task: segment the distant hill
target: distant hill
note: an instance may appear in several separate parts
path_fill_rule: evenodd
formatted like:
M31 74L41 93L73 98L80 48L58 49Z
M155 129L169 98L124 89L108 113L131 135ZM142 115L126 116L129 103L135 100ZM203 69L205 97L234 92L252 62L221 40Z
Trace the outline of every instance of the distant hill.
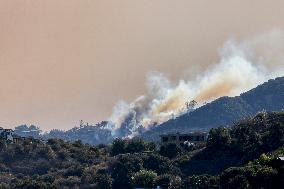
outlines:
M85 125L83 124L79 127L75 127L65 131L57 129L54 129L48 132L42 133L42 132L39 127L37 127L33 125L29 126L25 125L22 125L15 127L15 134L19 136L26 137L30 137L44 139L46 140L52 138L57 138L62 139L66 141L75 141L79 140L83 143L95 144L99 144L104 143L104 144L111 143L113 139L113 137L110 130L106 128L108 122L105 121L98 123L95 125L88 125L90 124Z
M194 130L208 130L215 127L221 126L226 126L231 124L243 118L252 116L258 112L265 110L266 111L278 111L284 109L284 77L280 77L278 78L269 80L269 81L264 83L249 91L244 93L239 96L233 97L222 97L197 109L194 111L163 123L142 134L141 137L148 140L157 140L160 134L164 133L175 132L186 132Z

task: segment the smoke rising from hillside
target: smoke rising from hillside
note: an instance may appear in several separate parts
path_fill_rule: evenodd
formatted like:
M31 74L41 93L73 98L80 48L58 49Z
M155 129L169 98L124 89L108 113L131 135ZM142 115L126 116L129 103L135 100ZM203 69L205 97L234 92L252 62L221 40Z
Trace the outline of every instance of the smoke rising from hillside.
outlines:
M220 57L220 61L210 66L202 73L196 74L192 80L182 79L177 83L172 82L164 74L156 72L150 72L147 77L146 84L146 94L140 96L132 102L128 103L124 101L120 101L113 109L113 113L109 119L113 124L112 129L113 135L121 137L126 136L134 136L138 133L154 125L168 120L185 112L185 103L195 99L198 103L198 107L219 97L224 96L236 96L262 83L271 78L284 75L284 58L283 54L284 50L284 34L280 31L276 30L266 34L257 36L251 39L240 42L233 39L227 41L219 51Z

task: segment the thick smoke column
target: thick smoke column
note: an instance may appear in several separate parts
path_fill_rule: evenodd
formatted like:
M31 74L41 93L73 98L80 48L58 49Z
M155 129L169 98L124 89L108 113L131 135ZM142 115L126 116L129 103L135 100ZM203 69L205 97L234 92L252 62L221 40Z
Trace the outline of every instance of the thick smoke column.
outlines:
M220 61L216 64L214 64L201 74L197 74L193 80L182 79L176 84L170 81L164 74L156 72L152 72L148 74L146 84L146 94L139 97L130 103L122 101L115 106L112 114L109 120L113 125L111 127L114 136L122 137L127 136L134 136L138 133L154 125L168 120L174 116L177 116L185 112L185 103L193 99L197 101L199 106L222 96L235 96L250 89L267 80L284 74L284 52L284 34L280 31L274 31L267 34L255 37L252 39L241 42L234 40L228 40L220 51Z

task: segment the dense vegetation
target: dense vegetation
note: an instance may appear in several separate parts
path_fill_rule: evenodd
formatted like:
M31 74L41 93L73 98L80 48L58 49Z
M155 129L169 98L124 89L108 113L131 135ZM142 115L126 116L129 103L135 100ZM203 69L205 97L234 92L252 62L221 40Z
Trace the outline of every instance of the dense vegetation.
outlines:
M94 145L84 144L80 141L72 142L67 142L60 139L51 139L44 141L28 138L17 144L8 144L2 139L0 143L0 188L94 188L105 189L109 188L122 189L137 187L154 187L158 185L164 188L183 188L204 189L219 188L223 189L268 188L281 188L284 183L284 162L277 158L284 155L284 113L259 113L253 118L240 121L229 128L219 127L210 130L207 143L189 147L182 148L173 144L162 146L136 138L129 140L115 139L111 145Z
M188 114L184 114L179 117L170 120L157 126L141 135L143 138L149 140L157 140L159 135L162 133L174 132L179 131L181 132L199 129L204 130L208 130L212 128L217 127L221 125L225 126L230 125L236 121L245 117L253 116L258 112L265 110L266 111L281 111L284 106L284 77L280 77L264 83L249 91L244 93L239 96L235 97L222 97L197 109L193 111Z

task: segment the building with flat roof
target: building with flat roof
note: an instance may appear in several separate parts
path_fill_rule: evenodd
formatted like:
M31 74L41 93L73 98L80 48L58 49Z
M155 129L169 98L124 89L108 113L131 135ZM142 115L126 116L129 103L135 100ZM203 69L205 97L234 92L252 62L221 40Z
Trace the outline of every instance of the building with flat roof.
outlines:
M175 143L176 144L181 146L188 142L191 143L195 143L193 144L204 142L208 139L207 138L208 133L204 132L192 132L183 134L179 133L171 134L166 134L160 135L161 140L161 144Z

